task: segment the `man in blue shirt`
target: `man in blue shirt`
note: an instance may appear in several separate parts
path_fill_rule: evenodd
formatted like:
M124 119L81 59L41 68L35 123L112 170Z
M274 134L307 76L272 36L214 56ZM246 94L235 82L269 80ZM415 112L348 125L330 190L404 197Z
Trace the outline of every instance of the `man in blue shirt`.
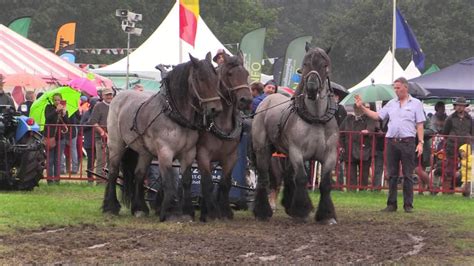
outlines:
M395 80L393 85L397 98L391 100L378 112L374 112L364 106L362 100L358 95L355 97L356 105L361 107L366 115L372 119L377 120L389 119L388 128L386 135L387 141L387 167L389 179L389 190L387 206L383 211L389 212L393 212L397 210L397 188L399 172L399 166L401 162L403 173L403 188L404 210L409 213L413 211L413 182L412 175L416 165L415 150L419 157L423 151L423 124L425 117L422 103L417 99L408 94L408 83L406 79L402 77ZM416 136L419 143L415 143Z
M263 100L265 97L271 94L276 93L277 89L277 86L274 80L270 80L265 83L263 91L263 94L260 95L254 98L252 104L252 113L256 113L255 112L258 106Z

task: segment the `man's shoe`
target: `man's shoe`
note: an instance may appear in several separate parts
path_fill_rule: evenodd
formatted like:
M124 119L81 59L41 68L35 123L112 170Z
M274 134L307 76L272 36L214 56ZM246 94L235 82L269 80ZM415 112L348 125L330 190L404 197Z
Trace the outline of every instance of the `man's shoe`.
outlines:
M407 213L413 213L413 207L407 206L405 208L404 206L404 211Z
M397 211L397 207L392 205L388 205L388 206L380 211L385 212L395 212Z

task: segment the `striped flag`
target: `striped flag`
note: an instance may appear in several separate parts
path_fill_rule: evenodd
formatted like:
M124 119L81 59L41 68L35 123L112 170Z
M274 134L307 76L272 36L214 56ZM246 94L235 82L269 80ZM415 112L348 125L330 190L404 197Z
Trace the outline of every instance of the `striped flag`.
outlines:
M180 38L194 47L195 40L197 31L197 26L199 15L199 0L179 0L179 15L180 21L179 30Z

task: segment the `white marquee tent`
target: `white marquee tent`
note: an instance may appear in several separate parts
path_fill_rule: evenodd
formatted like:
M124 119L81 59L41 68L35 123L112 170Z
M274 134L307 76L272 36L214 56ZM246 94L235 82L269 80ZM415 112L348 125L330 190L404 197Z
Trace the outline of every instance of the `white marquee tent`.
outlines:
M164 20L151 36L129 56L130 62L130 73L152 75L159 79L159 71L154 68L157 64L173 65L180 64L179 47L179 5L177 2ZM188 53L200 59L204 58L209 51L213 55L217 50L223 48L230 54L229 52L210 30L201 17L199 16L195 44L195 48L183 41L182 44L182 58L183 62L189 61ZM126 57L117 62L102 68L94 70L95 73L103 74L126 73Z
M372 84L372 79L374 84L392 84L393 80L392 79L392 52L389 50L386 54L382 60L374 70L364 79L361 82L349 89L349 91L353 91L354 89ZM395 58L394 71L394 77L395 79L399 77L405 76L406 74L405 72L396 59Z
M405 71L405 75L404 77L408 80L421 76L421 73L416 66L413 60L412 60L406 68Z

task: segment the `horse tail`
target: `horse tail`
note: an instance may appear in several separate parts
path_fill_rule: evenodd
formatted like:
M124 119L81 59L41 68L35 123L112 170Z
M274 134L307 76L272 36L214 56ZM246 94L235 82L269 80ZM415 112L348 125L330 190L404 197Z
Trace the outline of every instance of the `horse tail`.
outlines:
M135 171L138 161L138 153L133 150L128 148L122 157L120 166L123 177L122 198L122 202L128 207L130 207L133 198L135 193Z

